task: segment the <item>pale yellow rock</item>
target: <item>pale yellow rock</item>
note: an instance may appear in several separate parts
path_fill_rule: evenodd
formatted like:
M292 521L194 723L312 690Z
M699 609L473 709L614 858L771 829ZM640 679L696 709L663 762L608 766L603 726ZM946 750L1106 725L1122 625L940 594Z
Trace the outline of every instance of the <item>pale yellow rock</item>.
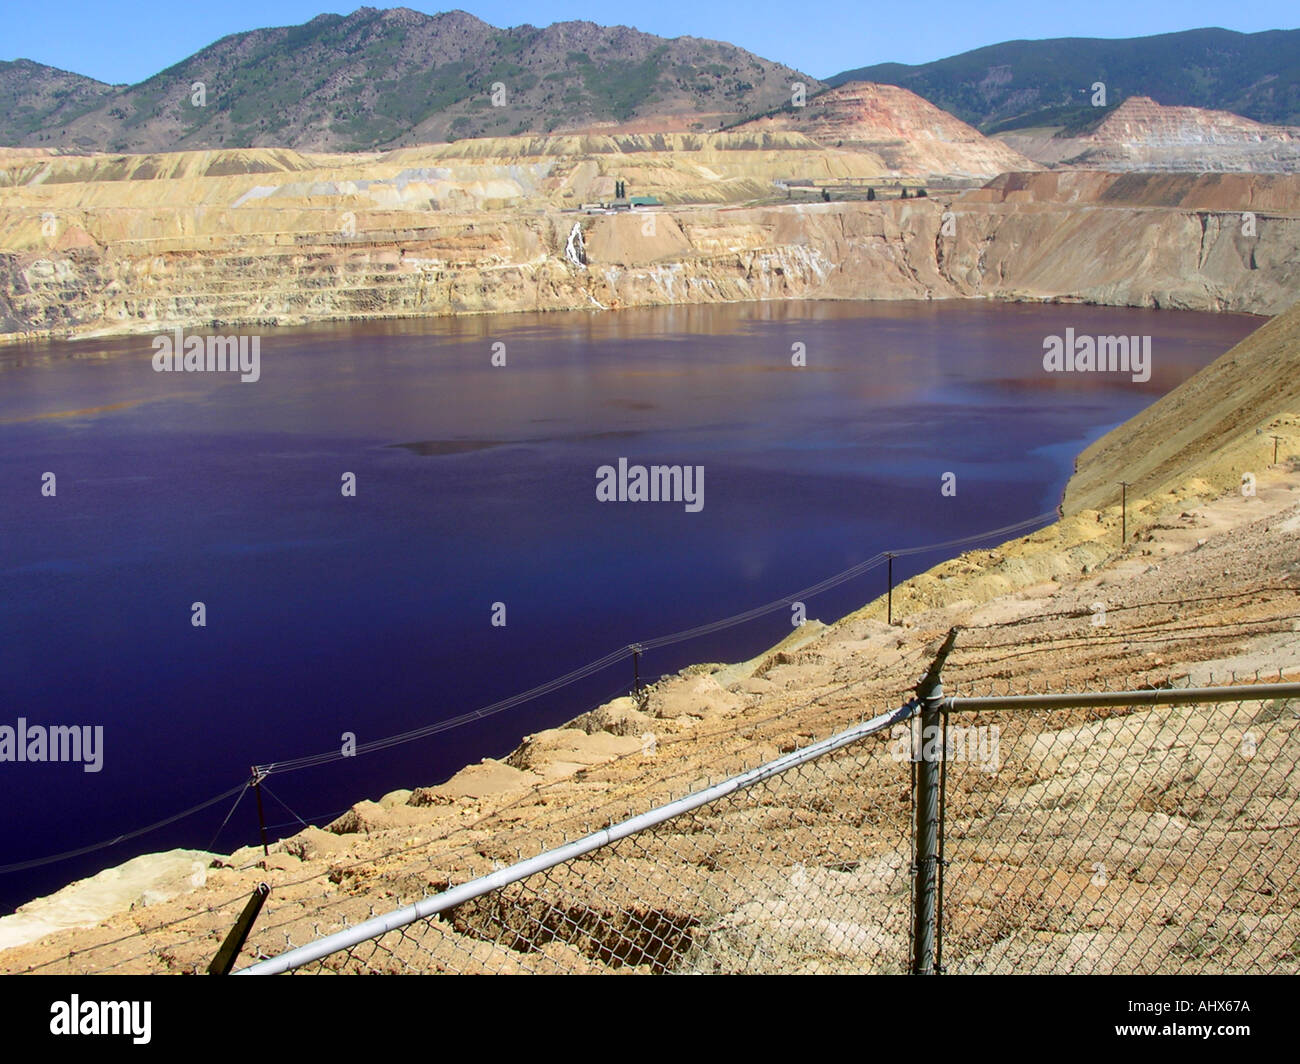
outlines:
M203 887L214 855L198 850L173 850L168 852L143 855L69 885L53 894L22 905L11 915L0 918L0 951L31 942L63 929L94 926L133 907L158 904Z

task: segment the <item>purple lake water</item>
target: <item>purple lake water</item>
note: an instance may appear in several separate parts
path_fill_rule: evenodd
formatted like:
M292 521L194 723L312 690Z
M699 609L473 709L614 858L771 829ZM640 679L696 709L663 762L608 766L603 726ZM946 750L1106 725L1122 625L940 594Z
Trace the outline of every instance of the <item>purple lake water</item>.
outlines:
M550 679L627 644L714 620L784 596L884 550L937 542L1009 524L1056 507L1079 449L1194 373L1262 323L1254 316L1052 305L801 302L327 325L260 332L260 380L243 384L235 374L154 372L152 336L0 347L0 724L102 725L102 771L66 764L0 762L0 866L92 845L187 808L246 780L250 766L339 748L344 731L363 743L464 713ZM277 834L331 818L362 797L442 781L466 763L509 752L524 734L559 723L632 686L630 665L622 662L564 690L470 725L391 749L271 778L267 812ZM82 857L0 875L2 910L142 852L211 845L233 798L166 828ZM1070 327L1077 333L1152 336L1152 375L1143 383L1121 373L1045 373L1042 342ZM597 501L596 470L619 461L705 467L703 505ZM694 662L746 659L790 632L789 612L644 655L641 675L655 677ZM808 616L830 621L884 592L882 569L808 600ZM257 839L256 812L246 800L214 842L224 853ZM942 551L896 561L896 581L943 560ZM943 473L956 473L957 495L940 495ZM206 627L191 624L192 603L205 603ZM356 474L356 497L340 493L344 472ZM805 345L807 367L791 366L792 345ZM43 473L56 473L57 495L42 495ZM494 602L506 604L506 626L491 625ZM504 344L505 367L491 365L495 343Z

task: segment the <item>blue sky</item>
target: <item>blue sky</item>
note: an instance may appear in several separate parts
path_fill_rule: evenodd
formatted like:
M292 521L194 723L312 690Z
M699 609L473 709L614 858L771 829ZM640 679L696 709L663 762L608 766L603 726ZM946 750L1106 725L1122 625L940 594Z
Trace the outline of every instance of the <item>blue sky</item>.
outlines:
M1254 0L1249 4L1223 5L1221 0L1139 3L1129 0L1089 0L1076 4L1018 0L928 0L922 5L913 0L752 0L704 3L699 0L664 0L619 4L603 0L466 1L461 8L498 27L582 19L605 24L624 24L667 37L686 35L725 40L820 78L848 68L884 61L923 62L1009 39L1073 36L1126 38L1213 25L1245 32L1296 27L1295 0ZM110 82L136 82L180 60L226 34L260 27L299 24L323 12L349 13L361 3L343 5L324 0L232 0L212 4L154 0L112 4L101 0L43 0L6 5L0 59L27 58ZM430 14L448 8L426 4L386 5L372 2L372 6L407 6Z

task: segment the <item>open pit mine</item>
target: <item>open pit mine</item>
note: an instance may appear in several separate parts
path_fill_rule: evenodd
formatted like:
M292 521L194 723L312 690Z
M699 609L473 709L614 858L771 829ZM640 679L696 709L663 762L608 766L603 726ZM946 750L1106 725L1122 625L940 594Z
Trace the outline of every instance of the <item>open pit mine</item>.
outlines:
M810 101L807 115L768 115L721 133L582 134L469 140L375 153L315 154L286 149L230 149L139 155L67 155L36 149L0 149L0 340L20 340L242 325L273 326L328 320L805 298L1066 300L1118 305L1276 313L1290 304L1300 276L1300 175L1047 168L898 88L852 83Z

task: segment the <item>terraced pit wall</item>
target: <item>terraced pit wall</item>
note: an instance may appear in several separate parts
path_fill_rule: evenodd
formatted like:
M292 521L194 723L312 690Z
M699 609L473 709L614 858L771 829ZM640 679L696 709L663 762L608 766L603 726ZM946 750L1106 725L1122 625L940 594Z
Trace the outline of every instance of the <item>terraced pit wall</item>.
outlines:
M246 199L239 205L100 206L88 191L72 196L81 206L43 209L34 189L0 203L0 339L144 332L177 326L284 325L325 320L817 298L856 299L998 298L1276 314L1300 292L1300 177L1289 175L1149 175L1052 172L1005 175L979 190L929 199L735 207L714 205L591 215L546 205L467 210L387 208L336 196ZM582 228L586 265L567 261L564 246L575 224Z

